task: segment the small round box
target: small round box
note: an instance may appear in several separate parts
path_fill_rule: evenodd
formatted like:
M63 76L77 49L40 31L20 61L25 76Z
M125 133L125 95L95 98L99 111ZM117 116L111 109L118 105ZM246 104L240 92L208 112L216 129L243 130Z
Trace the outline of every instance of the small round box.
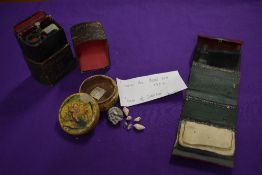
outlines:
M67 133L71 135L80 135L88 133L91 130L95 127L98 121L100 116L100 112L99 107L96 101L89 95L85 93L77 93L71 95L64 100L60 108L59 113L59 123L62 129Z
M97 102L101 111L107 111L107 110L115 105L118 99L118 91L116 83L113 79L107 76L103 75L94 75L96 76L92 76L83 81L80 87L79 92L84 93L86 93L92 96Z

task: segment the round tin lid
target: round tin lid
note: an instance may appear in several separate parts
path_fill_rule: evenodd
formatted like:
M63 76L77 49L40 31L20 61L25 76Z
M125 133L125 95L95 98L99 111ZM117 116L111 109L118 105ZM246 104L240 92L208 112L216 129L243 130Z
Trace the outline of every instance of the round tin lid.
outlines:
M79 92L84 93L86 93L92 96L97 102L101 111L105 111L114 106L118 99L118 91L116 83L113 79L107 76L103 75L96 75L88 78L83 81L80 87Z
M89 95L85 93L75 93L66 98L63 102L60 108L59 113L59 122L62 129L67 133L71 135L81 135L87 133L95 127L99 119L100 114L99 107L96 101Z

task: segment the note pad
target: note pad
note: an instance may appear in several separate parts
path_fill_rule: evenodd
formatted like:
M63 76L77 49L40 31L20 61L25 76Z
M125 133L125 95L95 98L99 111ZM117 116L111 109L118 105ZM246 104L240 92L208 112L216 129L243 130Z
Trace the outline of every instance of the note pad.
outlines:
M170 72L162 73L149 75L147 76L143 76L126 80L122 80L117 78L117 84L119 93L120 101L121 106L131 106L143 103L169 95L170 95L183 90L187 88L187 87L180 75L178 71L172 71Z
M234 131L228 129L215 127L200 123L188 121L182 121L181 124L180 129L179 140L179 144L185 147L193 148L198 149L204 150L227 156L231 156L234 154L235 148L235 135Z

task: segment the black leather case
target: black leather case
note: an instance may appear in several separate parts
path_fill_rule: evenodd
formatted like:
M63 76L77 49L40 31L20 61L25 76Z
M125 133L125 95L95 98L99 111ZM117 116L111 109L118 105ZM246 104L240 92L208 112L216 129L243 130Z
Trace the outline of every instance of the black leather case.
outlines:
M62 27L49 15L42 11L38 11L30 17L21 22L14 27L14 32L18 42L22 50L26 63L27 63L33 77L42 83L52 85L62 78L67 73L75 67L75 63L70 46L67 41L65 33Z
M193 55L191 71L183 107L180 119L180 122L177 135L177 139L172 154L181 156L210 162L229 167L233 167L234 155L230 156L221 155L210 151L185 147L179 144L178 139L180 133L182 121L191 121L220 128L224 128L229 130L235 132L236 128L237 113L238 105L237 105L240 76L240 51L242 42L209 37L199 36Z

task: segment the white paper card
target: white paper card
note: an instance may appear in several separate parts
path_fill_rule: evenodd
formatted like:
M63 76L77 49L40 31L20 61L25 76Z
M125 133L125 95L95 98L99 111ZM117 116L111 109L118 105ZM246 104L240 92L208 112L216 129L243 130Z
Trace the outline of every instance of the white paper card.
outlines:
M46 33L47 34L48 34L54 30L59 30L59 28L54 24L50 24L50 25L43 29L42 31Z
M162 73L145 76L130 79L126 80L122 80L117 78L117 84L119 92L120 102L121 106L130 106L146 102L166 96L183 90L187 88L178 71L172 71L170 72Z
M98 87L97 87L93 89L90 94L92 97L98 100L100 100L102 96L106 93L106 90L102 88Z

